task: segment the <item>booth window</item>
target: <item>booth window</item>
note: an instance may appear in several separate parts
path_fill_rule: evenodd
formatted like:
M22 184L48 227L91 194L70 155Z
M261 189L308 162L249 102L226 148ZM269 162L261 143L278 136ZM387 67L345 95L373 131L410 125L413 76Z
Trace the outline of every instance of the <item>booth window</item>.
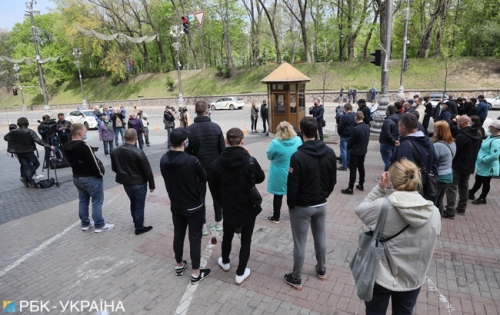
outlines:
M275 107L274 112L280 114L284 114L285 112L285 108L284 99L285 95L283 94L275 94L275 100L274 105Z

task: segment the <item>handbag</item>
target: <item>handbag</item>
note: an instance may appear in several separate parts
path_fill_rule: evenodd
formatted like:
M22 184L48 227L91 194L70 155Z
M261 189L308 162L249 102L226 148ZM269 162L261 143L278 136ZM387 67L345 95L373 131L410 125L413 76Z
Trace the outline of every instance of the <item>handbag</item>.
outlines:
M323 118L322 120L322 127L325 127L326 126L326 122Z
M259 192L255 186L255 182L254 165L253 159L250 155L249 158L249 163L250 181L251 179L252 186L250 190L249 197L251 201L254 206L254 209L257 216L262 210L262 206L261 208L262 201L262 197Z
M376 226L374 231L362 232L359 236L359 246L351 261L349 266L354 278L357 290L357 294L360 299L366 301L371 301L372 299L375 280L375 273L378 265L384 252L384 248L380 240L381 235L385 225L389 203L389 199L385 198L384 202L377 221Z
M409 143L412 147L414 151L417 154L418 160L414 162L421 168L421 173L425 175L425 181L422 188L422 196L427 200L431 200L435 206L437 202L438 184L437 175L432 170L428 171L425 165L422 160L422 156L421 156L420 152L413 143L409 139Z

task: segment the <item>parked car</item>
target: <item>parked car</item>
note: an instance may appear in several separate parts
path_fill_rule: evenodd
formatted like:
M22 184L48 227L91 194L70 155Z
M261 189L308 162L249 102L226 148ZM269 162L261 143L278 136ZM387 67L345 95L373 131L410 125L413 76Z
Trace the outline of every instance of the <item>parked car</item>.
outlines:
M97 121L95 116L91 110L75 110L66 115L66 120L72 121L70 122L73 123L82 123L88 129L97 129L98 127Z
M500 108L500 95L498 95L492 98L485 98L485 99L489 106L489 109L495 109Z
M242 98L230 97L224 97L218 99L210 105L211 110L214 111L220 109L230 109L228 110L240 109L244 108L245 104Z
M443 99L443 101L447 100L449 99L449 95L446 94L445 93L443 98L443 93L431 93L429 94L431 105L432 103L433 108L435 108L438 103Z

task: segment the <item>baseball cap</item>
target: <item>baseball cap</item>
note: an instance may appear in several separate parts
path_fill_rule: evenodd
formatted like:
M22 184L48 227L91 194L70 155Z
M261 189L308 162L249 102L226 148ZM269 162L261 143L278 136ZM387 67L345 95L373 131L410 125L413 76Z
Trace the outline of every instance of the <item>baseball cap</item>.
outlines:
M179 146L183 141L187 139L188 136L186 131L182 128L178 127L180 128L176 128L171 132L170 137L170 141L173 146Z
M500 130L500 120L496 119L498 120L493 120L491 124L490 125L490 126L495 128L496 129Z

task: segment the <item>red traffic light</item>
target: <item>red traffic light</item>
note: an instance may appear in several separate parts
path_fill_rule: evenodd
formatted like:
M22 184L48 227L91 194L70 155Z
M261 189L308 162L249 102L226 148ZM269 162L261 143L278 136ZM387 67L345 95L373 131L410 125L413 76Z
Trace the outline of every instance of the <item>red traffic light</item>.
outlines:
M13 95L17 96L18 94L18 93L17 89L13 89Z
M185 24L189 24L189 21L187 17L183 16L180 18L182 19L182 23Z

